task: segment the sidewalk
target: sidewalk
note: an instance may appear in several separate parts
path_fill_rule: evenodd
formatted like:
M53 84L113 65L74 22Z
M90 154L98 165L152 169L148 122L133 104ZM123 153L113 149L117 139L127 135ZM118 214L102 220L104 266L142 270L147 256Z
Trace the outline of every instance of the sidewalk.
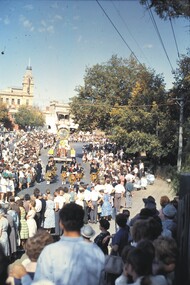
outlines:
M166 195L172 200L175 196L175 194L171 189L170 185L167 184L167 182L160 179L155 179L155 181L153 185L148 185L147 189L143 190L133 191L133 200L132 207L133 208L129 209L130 213L130 218L134 217L137 213L139 213L142 208L144 208L143 198L147 198L149 196L153 196L155 199L158 211L160 208L160 197ZM111 234L115 234L115 222L113 219L110 223L110 228L109 230ZM94 237L100 232L99 228L99 224L98 223L96 224L91 224L96 233ZM125 210L125 198L122 198L122 201L121 205ZM121 211L122 213L122 208Z

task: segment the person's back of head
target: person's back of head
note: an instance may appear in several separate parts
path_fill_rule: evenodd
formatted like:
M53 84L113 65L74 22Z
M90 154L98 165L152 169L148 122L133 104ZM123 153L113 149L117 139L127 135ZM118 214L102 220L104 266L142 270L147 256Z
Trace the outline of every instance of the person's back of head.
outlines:
M10 196L9 198L9 202L12 203L16 202L15 201L15 197L14 196Z
M63 191L65 192L63 193L68 193L69 191L70 190L66 187L64 187Z
M30 199L31 199L29 194L27 192L24 196L24 201L30 201Z
M147 253L143 250L140 248L134 248L130 250L127 256L127 264L131 266L131 273L133 273L134 271L135 276L139 277L142 276L148 276L152 274L152 260L153 259L149 258L149 253ZM130 275L130 272L129 273Z
M60 218L60 221L63 226L64 230L68 232L72 232L77 231L75 232L80 232L80 229L83 227L84 211L82 207L74 203L69 203L65 205L64 205L59 214Z
M35 235L27 240L26 242L25 249L27 255L32 262L36 262L41 252L45 246L50 244L53 243L53 239L51 235L47 231L43 229L39 229Z
M132 231L132 237L135 242L138 242L142 240L147 239L152 241L154 240L161 234L162 230L162 226L160 222L153 218L148 218L150 219L141 220L141 219L136 221L133 226Z
M127 223L127 216L123 213L121 213L117 215L116 218L116 224L121 228L125 228Z
M38 198L40 193L40 190L37 188L35 188L33 192L34 197Z
M158 274L160 273L165 275L166 274L171 272L174 271L176 265L178 254L178 249L176 241L173 238L169 237L160 236L153 242L155 249L155 258L156 264L155 269L155 273Z

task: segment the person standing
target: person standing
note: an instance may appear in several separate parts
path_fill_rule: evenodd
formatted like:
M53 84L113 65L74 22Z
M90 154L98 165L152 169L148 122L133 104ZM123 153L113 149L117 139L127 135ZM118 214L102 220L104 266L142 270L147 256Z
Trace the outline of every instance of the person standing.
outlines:
M11 255L10 254L9 242L8 237L8 228L9 224L7 218L5 216L5 212L3 208L0 208L0 244L3 248L4 254L7 256Z
M130 179L126 181L126 186L125 184L126 192L126 208L131 208L132 206L132 192L134 188L133 183Z
M115 211L116 209L116 214L120 212L121 200L121 198L125 192L125 188L124 187L119 180L118 183L115 187L114 203Z
M45 229L50 233L53 228L55 228L55 217L54 204L53 197L50 195L47 196L46 207L45 214L44 229Z
M42 251L38 259L34 279L34 283L45 279L51 281L55 284L64 285L71 285L75 284L82 285L90 285L101 284L102 278L102 273L104 268L105 258L103 253L97 245L91 242L87 242L80 236L80 231L83 226L84 214L82 207L73 203L65 205L60 211L60 223L64 233L59 241L46 246ZM28 280L29 276L25 275L22 279L22 284L25 285Z
M144 174L144 164L140 159L139 164L139 178L141 179Z
M41 159L38 159L37 163L35 167L36 173L36 182L39 183L41 182L42 170Z
M98 191L97 192L93 186L91 188L91 204L90 217L90 221L91 223L95 223L95 224L97 223L97 219L98 205L98 201L100 197L100 195Z
M29 233L29 237L33 237L36 234L37 230L37 225L35 219L34 220L36 213L35 207L36 203L35 200L31 200L29 205L30 209L27 214L26 219L27 217L27 222Z

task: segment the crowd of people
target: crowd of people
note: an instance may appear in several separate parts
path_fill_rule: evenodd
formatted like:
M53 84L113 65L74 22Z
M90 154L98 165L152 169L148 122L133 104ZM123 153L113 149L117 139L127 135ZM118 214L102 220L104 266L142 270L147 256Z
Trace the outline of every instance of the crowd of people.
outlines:
M114 284L118 285L129 284L164 284L173 285L175 269L177 262L176 224L177 202L169 200L168 196L163 196L160 201L161 207L158 211L154 198L150 196L144 199L144 207L136 216L131 219L129 210L125 210L117 214L115 220L117 226L114 234L109 234L110 222L105 216L99 217L99 232L93 240L95 232L91 224L85 223L85 208L71 200L73 188L68 194L68 189L57 189L54 201L49 191L46 192L46 199L42 194L35 188L33 196L15 201L11 200L8 207L1 205L0 212L0 226L1 230L0 241L1 248L0 254L4 256L2 267L9 264L5 262L10 254L10 250L15 251L18 242L25 252L21 258L10 265L7 274L11 280L16 280L16 284L28 284L45 279L52 282L51 284L99 284ZM120 258L120 274L115 273L115 265L107 266L108 257ZM52 229L54 229L58 241L52 238ZM36 205L41 206L41 211L37 212Z
M130 218L130 212L128 208L132 208L132 194L134 189L139 189L135 185L140 181L140 189L146 189L147 184L143 184L143 178L147 180L143 162L125 158L123 150L118 148L103 138L98 142L89 144L83 150L83 163L89 163L91 178L91 183L87 184L80 180L68 187L63 185L51 192L48 188L44 194L40 192L40 184L34 189L32 195L19 193L19 198L14 191L1 191L0 216L0 279L3 284L27 285L32 284L70 285L75 283L83 285L121 285L125 284L146 285L173 285L174 281L178 252L176 240L177 224L176 220L177 210L177 199L171 201L167 196L161 197L160 206L156 205L155 199L151 196L143 199L144 206L135 217ZM23 189L23 185L19 189L20 177L20 166L25 172L29 168L35 171L35 180L40 182L41 176L37 171L37 164L41 165L40 169L46 171L40 160L40 152L42 148L52 146L55 142L55 137L41 133L14 134L10 137L4 137L1 142L1 146L3 162L1 172L1 179L14 181L14 186L18 191ZM69 168L73 169L73 174L79 165L74 158ZM127 198L124 209L120 206L123 195ZM110 225L115 221L115 232L110 234ZM61 168L61 173L68 171L68 166L63 164ZM94 226L99 223L99 232L95 232ZM96 174L93 181L92 174ZM1 189L5 186L1 183ZM11 152L6 150L11 148Z
M15 132L7 132L0 136L0 200L4 202L9 200L9 196L13 196L25 188L28 188L36 182L38 183L41 181L42 173L44 166L41 161L40 156L42 148L47 148L53 145L55 141L55 136L46 132L36 132L38 131L28 132L19 131Z

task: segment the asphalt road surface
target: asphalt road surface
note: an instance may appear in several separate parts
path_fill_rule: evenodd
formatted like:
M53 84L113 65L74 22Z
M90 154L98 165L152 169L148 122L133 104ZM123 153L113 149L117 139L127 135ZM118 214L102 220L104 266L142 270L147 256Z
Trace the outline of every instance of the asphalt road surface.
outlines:
M69 187L69 183L62 185L61 177L60 175L60 171L62 163L56 163L57 169L57 176L55 182L50 183L52 184L47 184L47 182L45 180L38 184L39 183L37 183L28 189L25 189L19 192L18 195L18 196L23 195L27 193L31 195L33 194L33 190L36 188L40 189L41 193L44 194L48 188L51 192L52 195L56 189L61 186L65 186ZM84 176L82 180L85 184L89 184L90 182L90 170L89 163L82 163L82 151L83 143L71 143L71 147L75 148L76 154L77 163L80 163L84 169ZM40 157L42 161L43 166L43 174L48 161L48 154L47 156L48 149L44 149L41 151L41 155Z

